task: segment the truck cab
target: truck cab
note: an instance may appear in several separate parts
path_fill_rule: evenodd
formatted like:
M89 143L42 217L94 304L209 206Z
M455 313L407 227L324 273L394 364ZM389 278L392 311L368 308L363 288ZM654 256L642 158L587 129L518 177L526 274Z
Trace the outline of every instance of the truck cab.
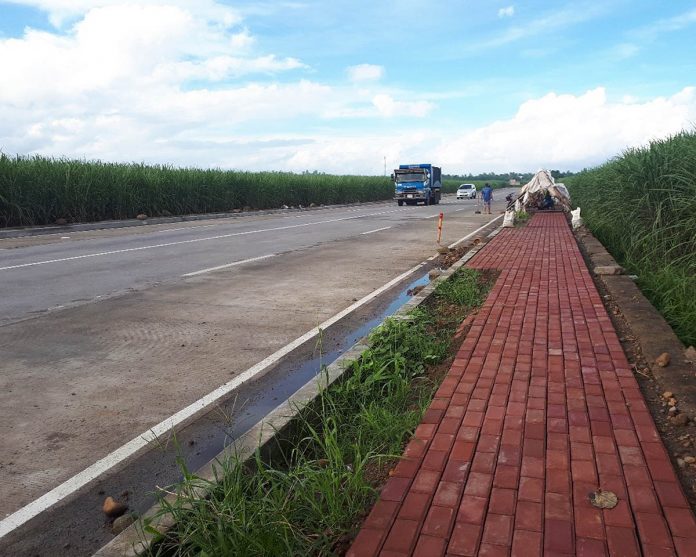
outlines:
M400 207L404 204L413 205L422 202L426 205L439 204L441 197L441 168L428 164L412 164L408 165L400 165L398 169L395 169L392 178L395 184L395 198Z

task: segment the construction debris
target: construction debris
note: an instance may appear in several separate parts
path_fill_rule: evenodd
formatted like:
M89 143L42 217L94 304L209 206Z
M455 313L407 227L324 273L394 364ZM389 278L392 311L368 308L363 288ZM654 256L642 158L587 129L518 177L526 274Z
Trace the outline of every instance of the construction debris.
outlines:
M557 184L551 174L548 170L539 170L530 181L521 188L518 198L520 201L520 207L523 211L529 208L534 209L548 209L559 208L566 212L570 212L570 195L564 184L560 183Z

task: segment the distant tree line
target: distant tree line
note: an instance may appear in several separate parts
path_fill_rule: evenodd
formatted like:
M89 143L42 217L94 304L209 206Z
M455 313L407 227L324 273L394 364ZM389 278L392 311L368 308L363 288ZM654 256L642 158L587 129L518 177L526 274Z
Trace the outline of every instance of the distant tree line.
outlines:
M507 181L511 179L515 179L522 183L528 182L533 176L534 172L514 172L500 173L488 172L477 174L462 174L458 175L452 174L443 174L444 178L451 179L473 181ZM576 174L568 170L562 171L554 169L550 171L552 176L555 180Z

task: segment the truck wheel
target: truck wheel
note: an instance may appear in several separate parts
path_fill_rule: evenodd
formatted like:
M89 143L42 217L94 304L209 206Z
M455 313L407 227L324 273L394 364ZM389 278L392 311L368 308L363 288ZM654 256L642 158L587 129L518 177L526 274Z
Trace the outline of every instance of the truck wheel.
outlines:
M403 200L399 200L397 201L398 205L399 206L403 206Z
M427 206L431 204L431 200L430 196L426 196L425 200L424 201L424 205Z

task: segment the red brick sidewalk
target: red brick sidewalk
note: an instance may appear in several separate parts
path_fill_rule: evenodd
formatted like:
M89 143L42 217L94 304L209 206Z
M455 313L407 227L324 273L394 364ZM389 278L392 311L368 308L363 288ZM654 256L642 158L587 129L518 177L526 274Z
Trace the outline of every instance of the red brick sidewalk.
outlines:
M656 555L696 556L696 523L609 318L563 214L537 214L524 229L505 229L469 263L470 267L499 269L502 273L468 333L446 378L351 548L348 556L531 555L625 556ZM615 492L620 503L612 510L592 507L587 494L599 488Z

